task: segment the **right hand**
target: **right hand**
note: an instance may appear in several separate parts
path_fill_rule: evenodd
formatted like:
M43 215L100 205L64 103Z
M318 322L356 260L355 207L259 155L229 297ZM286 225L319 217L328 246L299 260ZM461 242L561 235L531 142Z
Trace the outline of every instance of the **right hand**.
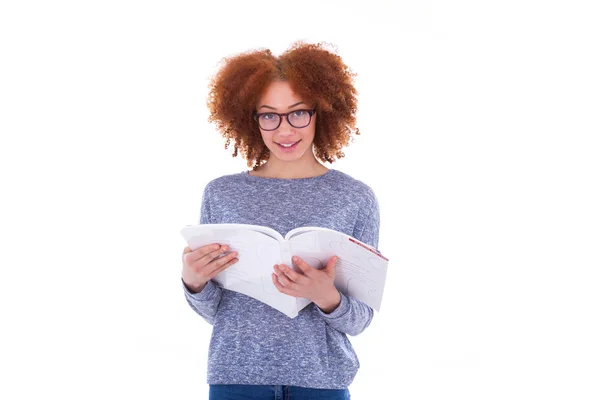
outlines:
M225 269L237 262L237 252L232 252L219 258L218 257L230 249L227 245L221 246L217 244L210 244L199 248L193 251L189 247L185 247L182 256L183 267L182 272L182 277L184 282L192 292L200 292L209 280Z

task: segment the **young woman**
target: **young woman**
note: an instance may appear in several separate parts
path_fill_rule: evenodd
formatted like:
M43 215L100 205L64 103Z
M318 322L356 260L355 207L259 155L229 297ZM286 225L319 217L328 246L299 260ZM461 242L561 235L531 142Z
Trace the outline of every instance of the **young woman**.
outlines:
M211 82L209 100L210 117L226 140L226 148L234 141L234 157L240 152L253 170L218 177L205 185L199 223L241 223L269 226L284 235L290 230L302 226L319 226L344 232L377 249L380 223L378 201L371 187L342 172L322 165L344 156L342 149L359 130L354 127L357 102L352 73L339 56L325 49L323 45L298 42L277 58L268 50L248 52L227 59ZM229 247L215 244L192 250L186 246L183 253L182 281L185 297L191 308L214 327L209 349L208 374L210 399L350 399L348 388L357 373L360 363L346 335L357 335L370 325L374 311L365 304L338 291L333 284L337 257L332 257L324 270L314 269L296 256L293 260L300 272L295 272L290 265L273 265L272 283L279 291L291 296L308 298L313 302L292 319L263 303L245 295L220 288L211 279L238 260L235 251L219 258Z

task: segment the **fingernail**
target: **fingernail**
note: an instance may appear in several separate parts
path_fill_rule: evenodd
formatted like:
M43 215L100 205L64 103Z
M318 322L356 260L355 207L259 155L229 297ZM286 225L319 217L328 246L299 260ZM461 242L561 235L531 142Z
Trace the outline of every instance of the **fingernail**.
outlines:
M293 259L293 261L297 261L300 259L296 256L294 256Z

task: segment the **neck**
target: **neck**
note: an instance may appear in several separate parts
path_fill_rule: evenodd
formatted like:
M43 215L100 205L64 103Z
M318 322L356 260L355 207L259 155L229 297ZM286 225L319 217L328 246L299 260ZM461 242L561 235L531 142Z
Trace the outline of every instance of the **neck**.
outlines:
M286 179L304 178L322 175L329 170L314 158L306 160L299 160L292 162L288 162L282 161L274 157L270 157L268 161L256 170L254 172L266 177Z

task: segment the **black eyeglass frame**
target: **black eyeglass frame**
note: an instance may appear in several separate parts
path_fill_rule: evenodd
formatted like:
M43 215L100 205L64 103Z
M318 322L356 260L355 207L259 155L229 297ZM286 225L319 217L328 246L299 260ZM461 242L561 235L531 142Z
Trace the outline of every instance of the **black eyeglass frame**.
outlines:
M288 124L293 127L298 129L303 128L309 125L312 121L312 117L316 111L314 107L313 109L299 109L286 113L267 112L263 113L254 113L254 118L258 123L261 130L268 131L272 131L278 129L282 122L284 116L287 120ZM279 123L275 128L271 129L265 129L260 126L260 122L257 121L261 116L268 114L273 114L279 116ZM309 120L307 124L303 126L296 126L291 123L289 119L289 115L293 113L299 111L304 111L308 112L309 116Z

